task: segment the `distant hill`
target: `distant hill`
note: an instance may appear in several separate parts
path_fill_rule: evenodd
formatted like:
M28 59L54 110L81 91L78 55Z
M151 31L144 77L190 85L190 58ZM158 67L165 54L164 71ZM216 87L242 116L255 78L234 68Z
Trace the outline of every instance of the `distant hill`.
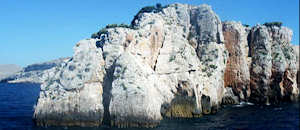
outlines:
M68 58L60 58L54 60L41 63L37 63L35 64L29 65L23 68L19 67L18 69L14 69L11 67L12 69L7 69L7 72L11 72L12 73L3 75L3 77L0 77L0 82L8 82L12 83L25 82L29 82L40 83L42 82L42 78L44 74L44 73L48 73L46 71L61 64L66 61L70 59ZM0 72L2 72L1 69L6 70L5 68L9 68L4 66L5 67L0 67ZM10 71L12 70L17 70L15 71ZM11 65L7 65L5 66L9 66Z
M0 64L0 80L5 77L9 76L17 72L22 70L22 67L19 66L14 64Z

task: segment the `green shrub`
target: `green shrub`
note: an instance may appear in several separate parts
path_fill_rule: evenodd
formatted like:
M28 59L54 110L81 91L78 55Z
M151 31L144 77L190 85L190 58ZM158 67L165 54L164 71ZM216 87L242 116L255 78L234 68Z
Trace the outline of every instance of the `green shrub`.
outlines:
M212 62L214 60L210 58L208 58L203 61L205 62Z
M123 24L118 25L118 27L128 28L132 28L130 27L132 26L125 24L121 23Z
M163 8L161 3L157 3L156 6L156 8L161 9L159 8Z
M209 77L213 75L211 73L207 73L208 78Z
M124 83L121 83L121 85L124 91L125 90L126 92L127 88Z
M107 34L108 33L107 28L102 28L101 30L96 33L93 33L91 36L91 38L101 38L99 37L103 34Z
M209 65L210 68L216 69L218 67L215 65Z
M289 60L291 60L292 59L291 54L290 56L289 54L284 57L287 58Z
M108 33L107 29L112 28L120 27L125 28L131 28L131 26L123 23L121 24L109 24L104 27L106 28L103 28L99 31L97 33L93 33L91 37L92 38L100 38L101 34L107 34Z
M123 24L124 23L120 24L109 24L104 27L106 28L103 28L99 31L97 33L93 33L91 36L91 38L100 38L101 34L105 34L107 33L107 29L112 28L120 27L134 29L134 22L137 18L138 20L139 15L143 13L148 13L152 12L157 13L161 11L162 11L163 8L167 8L165 7L167 6L163 7L162 4L158 3L157 2L156 6L148 6L144 7L135 15L133 20L131 21L131 25Z
M108 26L107 24L105 28L108 28L106 29L110 28L114 28L118 26L118 24L108 24Z
M281 27L282 26L282 22L267 22L262 25L264 25L268 27L277 26L277 27Z
M158 12L162 11L163 7L164 8L161 3L157 3L156 6L156 10L154 11Z
M169 59L169 62L171 62L175 60L176 56L177 55L171 55Z
M279 53L275 53L274 56L275 59L277 59L279 55Z
M98 37L98 33L93 33L91 36L91 38L97 38Z
M143 13L148 13L152 12L157 13L161 11L163 10L161 9L168 7L166 6L163 7L162 4L158 3L157 2L156 6L148 6L144 7L135 15L133 20L131 21L131 25L123 24L124 23L117 25L119 24L110 24L106 25L106 27L101 29L99 32L95 33L94 32L91 36L91 38L100 38L101 34L105 34L107 33L107 29L110 28L120 27L134 29L134 22L137 18L138 20L139 15Z
M249 27L251 26L247 24L243 24L244 27Z
M163 11L161 10L167 6L163 7L162 4L158 3L157 2L156 6L148 6L144 7L135 15L133 20L131 22L132 27L135 23L134 22L137 18L138 20L139 15L143 13L148 13L152 12L157 13L161 11Z
M156 8L155 6L145 6L147 7L143 7L140 12L146 13L151 12L152 12L157 9Z

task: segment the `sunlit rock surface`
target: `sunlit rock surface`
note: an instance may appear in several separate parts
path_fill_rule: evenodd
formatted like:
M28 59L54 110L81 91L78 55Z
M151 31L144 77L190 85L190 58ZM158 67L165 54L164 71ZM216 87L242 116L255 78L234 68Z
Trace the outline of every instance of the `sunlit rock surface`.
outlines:
M250 72L251 84L251 98L256 102L268 104L271 102L277 102L282 100L297 101L299 94L299 90L297 86L296 79L297 70L296 63L296 59L295 52L290 42L292 37L292 31L285 27L280 27L274 26L270 27L259 25L252 28L251 33L250 49L252 60Z
M140 12L135 17L130 27L111 27L100 31L94 35L92 39L83 40L76 44L73 57L62 64L49 70L47 74L43 75L43 82L38 102L35 108L34 119L38 125L87 126L97 126L105 124L122 128L129 127L156 127L163 118L197 118L203 115L217 112L221 104L236 104L250 100L259 103L271 103L284 100L296 100L299 93L295 83L296 65L295 55L290 43L292 31L284 27L267 27L260 25L251 28L243 27L241 23L235 22L222 22L208 5L193 6L184 4L172 4L164 7L157 7L153 11ZM277 61L277 55L282 59Z
M34 117L33 117L36 124L44 126L52 125L77 126L97 126L101 124L103 117L104 111L102 102L103 86L102 88L103 79L105 74L104 65L104 61L102 57L102 52L100 48L96 48L96 40L92 39L90 40L83 40L76 44L74 48L74 54L72 58L64 64L61 65L49 70L49 73L44 75L45 82L41 86L41 91L39 97L38 102L35 108Z
M229 60L228 58L227 63L224 80L225 84L225 87L231 87L236 95L238 95L239 99L244 101L248 98L250 97L250 76L249 69L247 64L248 54L248 49L247 34L245 30L245 28L241 23L233 22L224 22L223 25L223 31L225 42L226 49L228 50L229 56Z

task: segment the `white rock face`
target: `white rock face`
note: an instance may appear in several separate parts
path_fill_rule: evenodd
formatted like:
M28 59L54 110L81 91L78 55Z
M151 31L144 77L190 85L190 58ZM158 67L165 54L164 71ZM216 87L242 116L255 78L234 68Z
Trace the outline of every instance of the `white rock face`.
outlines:
M83 40L76 44L74 48L74 56L67 62L50 70L47 75L44 75L45 82L41 85L41 90L37 105L34 114L34 118L37 124L45 126L50 125L69 125L92 126L98 126L102 121L104 110L103 112L102 95L103 91L102 84L105 73L104 66L104 61L102 57L102 52L100 48L96 48L96 40L92 39L90 40Z
M114 65L114 70L111 94L113 95L109 107L112 125L115 125L123 127L134 126L146 126L151 127L158 124L162 117L160 113L161 105L166 101L165 97L173 96L168 87L162 82L160 82L158 77L153 70L150 65L144 64L142 63L142 59L134 57L132 54L125 52L118 58Z
M248 62L247 62L249 58L248 55L248 51L249 49L247 39L247 34L242 24L238 22L224 22L223 25L223 34L224 36L226 49L228 50L229 56L227 63L224 80L225 84L225 87L231 87L233 91L237 94L240 100L244 100L244 101L248 99L250 95L250 75L249 71Z
M254 101L263 103L268 104L271 102L277 102L283 99L286 100L297 101L299 94L299 90L297 86L296 77L297 73L296 62L296 57L292 45L290 44L292 35L292 31L285 27L280 27L274 26L270 27L259 25L256 26L251 29L251 41L250 46L252 61L250 72L251 77L251 97Z
M298 72L299 70L299 54L300 56L299 51L299 45L293 45L293 49L296 57L296 65Z
M249 97L249 73L248 62L251 61L252 80L256 83L261 83L258 89L254 87L253 91L268 89L272 74L272 65L272 54L275 50L272 46L271 38L270 33L266 27L254 28L250 31L236 23L228 24L226 31L236 31L224 39L221 21L208 5L193 6L182 4L173 4L163 8L157 8L152 11L140 12L132 22L132 28L126 27L108 27L100 31L93 36L94 39L80 41L74 48L74 55L70 60L58 67L51 69L44 78L40 95L35 111L34 117L38 125L55 125L84 126L88 125L97 126L104 124L121 127L155 127L163 117L179 117L188 118L199 117L203 114L208 114L216 112L222 102L222 99L228 99L222 103L237 104L239 98ZM236 72L229 71L230 75L234 74L238 82L244 84L235 88L224 88L224 75L229 55L224 43L229 39L231 48L230 52L242 56L230 57L231 63L236 65ZM252 55L252 62L247 56L248 50L246 37L249 33L254 36L250 51ZM289 30L283 30L283 35L278 36L288 43L290 37ZM287 60L291 70L293 66L293 60ZM236 36L241 36L231 43L230 39ZM261 99L266 93L257 96ZM288 77L294 76L292 71L287 72L291 72ZM239 94L235 95L233 90L237 90ZM248 90L239 90L239 87ZM285 43L279 45L290 45Z
M74 56L62 66L51 70L46 78L46 82L42 84L42 91L35 112L35 117L40 124L49 125L54 125L56 118L62 121L56 125L83 125L91 123L99 125L103 116L109 120L110 124L121 127L139 126L152 127L158 124L163 115L171 117L198 117L203 113L208 115L211 111L215 112L221 102L225 91L223 78L227 56L225 47L223 43L222 25L220 20L208 5L194 6L179 4L173 4L155 13L142 13L135 21L135 29L123 28L119 27L107 29L107 32L100 35L98 39L80 41L76 46ZM68 112L82 115L86 120L82 121L80 117L72 116L65 118L59 116ZM71 104L67 107L58 107L65 104ZM46 117L51 113L51 118ZM104 93L102 98L102 88ZM71 123L73 119L75 123Z
M299 54L299 45L293 45L293 49L295 53L296 59L297 74L297 84L299 91L300 89L299 90L300 87L300 72L299 63L300 59Z

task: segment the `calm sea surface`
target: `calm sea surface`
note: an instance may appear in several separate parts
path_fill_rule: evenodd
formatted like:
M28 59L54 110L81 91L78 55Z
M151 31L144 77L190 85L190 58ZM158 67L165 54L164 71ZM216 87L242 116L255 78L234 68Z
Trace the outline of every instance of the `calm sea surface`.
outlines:
M288 103L277 106L255 106L257 105L241 107L229 106L225 107L219 111L216 115L209 115L198 119L176 120L163 120L160 125L156 128L145 130L180 130L217 129L262 129L266 130L281 129L292 129L299 130L299 114L299 104L294 104ZM21 83L23 84L12 84L0 83L0 130L8 130L12 129L21 130L30 130L34 129L40 130L44 129L49 130L67 130L65 129L74 130L121 130L116 128L111 128L107 126L103 126L98 128L64 127L50 127L46 128L38 127L34 126L33 121L32 123L33 108L39 94L39 84ZM128 129L121 129L126 130Z

